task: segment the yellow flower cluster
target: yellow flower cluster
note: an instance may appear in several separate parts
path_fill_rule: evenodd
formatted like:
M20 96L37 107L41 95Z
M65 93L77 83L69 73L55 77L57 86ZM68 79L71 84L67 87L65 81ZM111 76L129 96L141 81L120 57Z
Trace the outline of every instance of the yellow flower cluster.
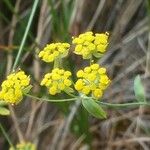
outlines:
M49 93L52 95L54 95L61 92L62 91L67 91L68 88L69 90L70 85L71 87L72 81L70 79L71 73L70 71L66 71L62 69L56 68L54 69L53 69L51 73L47 73L44 77L45 78L41 81L41 85L44 86L45 86L49 89Z
M53 44L48 44L39 54L39 56L43 61L48 62L53 62L55 59L59 58L63 58L63 57L67 56L70 46L70 44L66 43L51 43Z
M103 93L103 92L107 87L110 83L110 80L106 74L106 69L99 66L99 64L91 64L93 65L84 68L84 70L79 70L77 73L77 77L79 78L75 84L75 89L81 93L85 94L86 95L92 94L92 96L96 99L98 99L102 97Z
M107 31L104 35L103 33L99 34L97 34L99 33L95 34L95 38L94 43L96 47L96 51L102 54L105 53L106 49L108 45L108 38L109 34Z
M2 90L0 92L0 99L3 100L8 103L15 104L19 103L22 100L23 96L23 90L29 85L30 81L29 75L28 77L24 72L25 71L19 71L15 73L13 73L7 76L7 80L3 81L2 86L1 84Z
M36 150L36 146L34 144L27 142L29 143L23 143L25 142L17 144L15 148L11 147L10 146L9 150Z
M108 35L109 35L106 31L106 33L97 34L93 35L93 32L85 32L87 33L80 34L79 37L73 38L73 39L72 43L76 45L75 48L75 54L80 55L84 56L83 57L83 59L90 59L92 56L93 55L96 57L100 57L106 50L108 43Z

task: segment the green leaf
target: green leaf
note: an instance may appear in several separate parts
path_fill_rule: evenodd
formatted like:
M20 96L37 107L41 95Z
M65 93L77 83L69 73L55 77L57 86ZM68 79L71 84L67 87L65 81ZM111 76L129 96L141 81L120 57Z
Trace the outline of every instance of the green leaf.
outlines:
M7 108L1 107L0 108L0 115L9 115L10 113L10 112Z
M0 100L0 106L9 105L4 101Z
M31 85L27 86L27 87L23 89L23 93L25 94L29 93L31 89L31 88L34 86Z
M134 83L134 91L137 101L142 102L146 101L144 88L142 84L141 79L139 75L138 74L135 78Z
M101 58L104 54L98 53L99 52L96 52L92 54L97 58Z
M87 111L92 115L97 118L106 118L107 116L106 112L104 111L100 105L96 103L97 102L92 99L82 99L82 104Z

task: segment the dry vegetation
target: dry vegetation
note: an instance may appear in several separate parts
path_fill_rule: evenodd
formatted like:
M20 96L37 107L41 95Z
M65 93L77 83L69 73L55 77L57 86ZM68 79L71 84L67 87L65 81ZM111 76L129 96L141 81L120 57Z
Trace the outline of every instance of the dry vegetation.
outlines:
M104 101L115 103L129 102L135 100L133 89L133 82L136 75L140 73L146 92L146 96L149 101L150 82L149 78L150 72L150 17L150 7L149 0L41 0L38 5L23 51L20 62L20 67L32 76L35 85L33 91L39 95L47 95L46 91L38 85L44 73L49 69L47 65L38 60L37 54L41 48L43 48L45 44L56 41L70 41L72 35L77 35L88 30L95 32L103 32L108 31L110 34L109 47L107 52L103 58L98 62L108 68L112 83L103 97ZM86 150L90 149L95 150L150 150L150 111L149 107L142 107L118 109L107 109L108 114L108 118L101 120L93 118L82 109L79 102L73 103L54 104L45 102L39 102L25 98L23 102L16 106L10 106L11 114L9 117L0 117L0 121L6 130L12 142L15 143L23 139L34 142L37 146L39 150ZM10 70L14 61L24 33L32 7L33 1L31 0L26 1L20 0L0 0L0 82L4 79ZM74 72L79 68L86 64L82 59L71 53L71 57L65 59L64 64ZM0 150L8 150L8 144L5 138L0 133Z

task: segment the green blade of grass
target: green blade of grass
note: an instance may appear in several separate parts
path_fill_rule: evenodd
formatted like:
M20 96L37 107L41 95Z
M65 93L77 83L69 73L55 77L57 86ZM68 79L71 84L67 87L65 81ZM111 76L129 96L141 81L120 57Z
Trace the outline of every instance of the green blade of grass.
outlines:
M32 23L35 12L38 5L39 0L35 0L32 8L31 14L29 18L29 19L25 32L22 40L21 43L19 50L14 63L12 70L14 71L16 68L18 64L22 51L26 41L27 37L31 24Z
M1 123L0 124L0 129L2 132L4 136L8 142L11 147L14 147L9 137L6 132Z

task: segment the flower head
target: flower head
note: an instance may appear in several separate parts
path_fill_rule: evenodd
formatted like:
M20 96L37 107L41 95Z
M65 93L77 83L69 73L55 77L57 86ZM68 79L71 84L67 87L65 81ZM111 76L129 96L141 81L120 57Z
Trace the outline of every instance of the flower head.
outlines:
M110 80L106 74L106 69L99 66L99 64L91 64L93 65L84 68L84 70L79 70L77 73L78 80L77 81L75 84L75 89L81 93L87 95L92 94L92 96L96 99L101 98L103 94L103 92L107 87L110 83Z
M108 37L109 35L106 31L105 35L104 33L99 34L95 34L95 38L94 43L96 47L96 52L99 53L103 54L105 52L108 45Z
M25 143L24 142L17 144L15 148L11 147L11 148L8 149L10 150L36 150L36 146L33 144L29 142Z
M90 59L92 56L93 55L96 57L101 56L106 50L108 44L107 40L108 42L108 35L107 31L104 35L104 33L100 34L97 34L93 35L93 32L86 32L84 33L79 35L78 37L74 38L73 39L73 44L75 44L75 54L80 55L84 56L83 57L83 59Z
M62 91L66 91L71 88L69 87L72 85L72 81L70 79L71 73L70 71L66 71L62 69L56 68L54 69L53 69L51 73L48 73L46 74L41 82L42 87L43 86L45 86L49 89L49 93L52 95L54 95L61 92Z
M65 57L68 53L70 46L70 44L66 43L51 43L53 44L48 44L41 52L40 50L39 56L43 61L48 62L53 62L55 59L60 58L61 58Z
M2 90L0 92L0 99L1 99L8 103L15 104L19 103L22 100L23 96L23 92L25 88L29 85L30 81L30 77L25 74L24 71L17 71L19 72L15 72L7 76L7 78L4 82L3 80L2 86L1 84Z

